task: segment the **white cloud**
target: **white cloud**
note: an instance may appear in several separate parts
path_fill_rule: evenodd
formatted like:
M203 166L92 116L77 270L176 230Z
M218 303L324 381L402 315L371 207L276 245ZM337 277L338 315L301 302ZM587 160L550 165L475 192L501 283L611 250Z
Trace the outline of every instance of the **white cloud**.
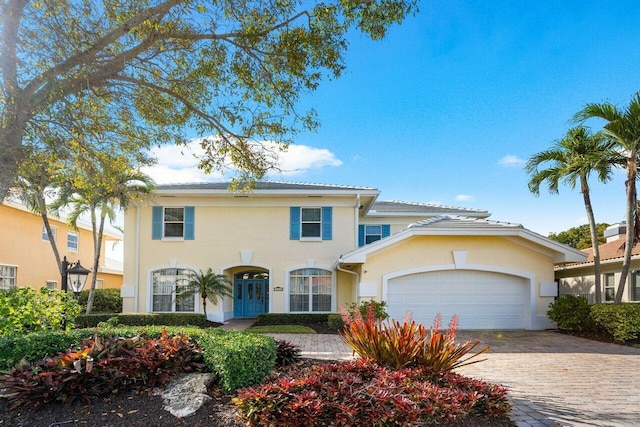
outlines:
M507 167L519 167L525 164L524 160L515 155L506 155L499 160L499 164L502 166Z
M223 175L217 172L207 175L197 167L200 159L204 154L204 150L200 147L199 140L193 140L188 144L181 146L170 145L158 147L151 150L151 155L157 159L157 164L142 170L159 184L216 181L224 179ZM286 151L280 151L277 145L273 143L263 143L264 148L270 151L269 155L277 159L277 163L282 171L275 174L286 176L302 174L311 169L319 169L327 166L338 167L343 163L330 150L292 144Z
M456 196L455 200L464 202L473 201L474 199L474 197L470 195L464 194L460 194Z

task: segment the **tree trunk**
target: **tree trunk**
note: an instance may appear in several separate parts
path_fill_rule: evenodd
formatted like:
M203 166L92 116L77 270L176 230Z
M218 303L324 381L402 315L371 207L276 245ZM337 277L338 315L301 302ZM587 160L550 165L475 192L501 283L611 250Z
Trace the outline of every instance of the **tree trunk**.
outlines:
M590 230L593 251L594 261L595 287L595 299L598 304L602 302L601 276L600 269L600 260L598 236L596 224L590 199L590 193L586 176L582 175L580 178L581 183L581 187Z
M92 273L93 271L92 279L87 302L86 315L91 314L91 312L95 296L95 292L97 280L97 275L99 267L99 262L101 254L101 245L103 237L104 226L106 215L106 211L102 209L100 217L100 223L99 230L96 230L96 218L95 211L96 207L92 207L92 225L94 245L94 255Z
M628 275L630 268L631 255L635 240L635 216L637 201L636 179L637 177L637 164L636 160L637 152L634 150L629 153L627 160L627 170L626 193L627 198L626 225L626 231L625 248L620 280L618 286L615 296L615 303L618 304L622 302Z

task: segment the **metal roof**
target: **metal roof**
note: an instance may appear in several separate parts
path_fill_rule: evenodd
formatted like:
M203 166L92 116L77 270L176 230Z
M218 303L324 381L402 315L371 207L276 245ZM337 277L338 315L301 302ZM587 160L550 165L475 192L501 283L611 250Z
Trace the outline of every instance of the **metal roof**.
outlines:
M375 188L370 187L309 183L278 181L256 181L253 190L271 190L316 191L338 191L342 190L353 191L379 191ZM231 182L203 182L201 183L165 184L155 186L159 190L228 190L232 184Z
M422 216L428 215L432 216L449 215L456 215L477 217L484 218L491 216L489 212L485 210L447 206L429 203L423 203L399 201L375 201L367 214L372 215L384 215L391 214L400 215L404 214L408 215L415 214Z

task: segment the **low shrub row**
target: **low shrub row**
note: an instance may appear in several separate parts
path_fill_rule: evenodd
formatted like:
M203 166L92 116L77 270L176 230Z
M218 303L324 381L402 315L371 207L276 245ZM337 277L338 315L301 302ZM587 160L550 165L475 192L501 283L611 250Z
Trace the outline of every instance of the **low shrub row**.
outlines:
M506 395L506 389L451 373L437 373L425 367L393 370L366 359L359 359L354 361L322 365L306 370L295 370L286 376L269 379L262 385L239 390L234 403L249 426L352 426L356 425L379 426L425 425L454 422L468 415L487 417L504 417L511 410Z
M99 323L106 322L115 317L118 324L134 326L160 325L175 326L205 326L207 323L206 315L195 313L164 313L142 314L107 314L78 315L75 319L75 325L79 328L85 328L96 327Z
M571 332L603 332L609 335L618 342L632 341L640 339L640 304L631 303L613 304L601 304L589 305L587 299L580 296L566 295L559 298L550 305L547 315L555 322L560 330Z
M328 314L304 313L262 313L258 314L256 322L254 324L255 326L272 325L301 324L310 324L327 322Z

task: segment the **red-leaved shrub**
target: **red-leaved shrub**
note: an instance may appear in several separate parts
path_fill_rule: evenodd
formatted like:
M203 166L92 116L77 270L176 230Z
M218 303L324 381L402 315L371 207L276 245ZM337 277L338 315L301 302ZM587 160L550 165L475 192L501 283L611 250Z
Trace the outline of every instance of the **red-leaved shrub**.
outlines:
M181 372L192 372L203 368L201 350L184 335L169 336L163 331L162 337L158 339L109 337L105 338L97 337L92 340L85 340L80 350L63 353L52 359L38 361L32 364L21 362L8 373L0 377L0 381L7 390L12 407L28 404L37 407L45 403L56 401L70 402L80 398L89 403L91 397L114 393L126 388L164 385L174 375Z
M506 399L506 389L463 377L453 373L438 373L426 367L418 367L393 370L366 359L317 366L310 369L293 371L287 376L267 380L264 385L241 389L233 400L249 426L363 426L398 426L416 423L424 424L453 422L467 415L502 417L508 413L510 406Z

